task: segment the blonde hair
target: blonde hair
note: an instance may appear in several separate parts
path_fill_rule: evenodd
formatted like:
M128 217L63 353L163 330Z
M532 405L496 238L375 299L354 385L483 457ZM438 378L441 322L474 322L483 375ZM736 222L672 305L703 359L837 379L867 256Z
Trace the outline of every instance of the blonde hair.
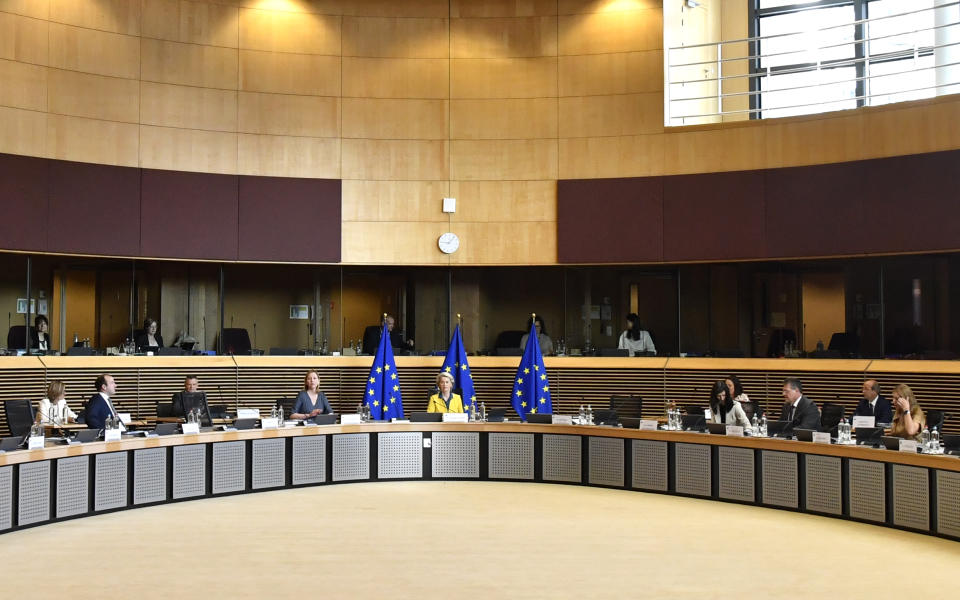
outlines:
M453 376L449 373L445 371L442 371L437 374L435 382L438 387L440 383L441 378L447 378L450 380L451 386L455 385L455 380Z
M920 410L914 393L910 387L905 384L899 384L892 389L891 396L893 398L900 397L908 400L909 404L909 411L912 415L917 413Z
M47 391L47 399L53 402L59 399L60 397L65 395L65 383L61 380L53 380L48 384Z
M308 378L311 373L315 374L319 380L319 374L316 370L312 369L311 369L306 372L304 379L304 390L309 390L308 386L307 381ZM319 381L318 380L318 389L319 389Z

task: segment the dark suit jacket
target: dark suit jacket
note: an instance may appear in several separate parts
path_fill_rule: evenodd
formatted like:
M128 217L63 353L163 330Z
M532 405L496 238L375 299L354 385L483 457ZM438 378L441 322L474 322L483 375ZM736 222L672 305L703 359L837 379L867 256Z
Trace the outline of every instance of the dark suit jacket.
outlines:
M382 327L378 326L368 326L365 330L362 342L362 353L370 355L375 355L379 344ZM400 332L395 328L390 334L391 347L405 350L409 349Z
M39 332L37 332L35 328L30 328L31 344L31 348L36 351L39 347ZM47 345L47 351L51 350L51 344L52 342L49 333L45 333L44 335Z
M818 430L820 423L820 414L816 404L805 396L801 396L792 420L790 418L790 412L793 407L791 403L784 403L780 419L782 421L791 420L785 431L791 431L797 428Z
M293 413L304 414L308 414L317 408L321 409L321 414L332 414L332 409L326 397L323 392L318 392L317 405L313 405L306 390L301 390L296 399L293 409Z
M865 399L861 398L854 413L855 416L874 416L876 423L892 423L893 419L893 412L891 403L884 396L880 395L877 399L875 409L871 409L870 403Z
M143 348L149 347L148 343L148 339L146 333L138 335L135 339L135 343L138 351ZM159 332L154 336L158 347L163 347L164 345L162 337Z
M95 393L88 401L84 413L85 422L88 428L95 429L103 429L107 417L111 416L110 406L99 393Z

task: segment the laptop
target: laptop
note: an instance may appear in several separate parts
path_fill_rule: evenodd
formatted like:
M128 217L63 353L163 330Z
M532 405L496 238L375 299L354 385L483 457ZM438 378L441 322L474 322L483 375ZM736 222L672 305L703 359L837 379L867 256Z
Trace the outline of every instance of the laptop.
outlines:
M238 430L253 429L258 425L259 419L251 418L245 418L243 419L236 419L233 424L233 427Z
M227 406L224 404L209 404L208 408L211 419L225 419L227 412Z
M875 447L879 447L884 430L882 427L859 427L854 431L854 435L857 445L867 445Z
M617 426L619 423L617 413L615 410L605 409L596 409L593 413L595 426L596 425Z
M686 414L681 416L681 429L684 431L704 431L706 427L705 422L705 418L703 414Z
M889 436L883 435L880 439L883 446L888 450L899 450L899 447L901 438L893 436Z
M337 414L319 414L309 419L305 419L305 423L317 425L329 425L336 424Z
M528 423L541 424L552 424L553 415L549 414L531 413L526 415L526 420Z
M639 429L642 419L633 417L620 417L619 419L620 423L623 428L635 429Z
M504 422L506 417L506 409L492 409L487 412L487 422Z
M71 442L75 443L87 443L96 441L101 437L102 430L98 429L85 429L77 431Z
M410 415L410 422L442 422L443 413L435 412L437 413L425 412L412 412Z
M7 452L19 449L24 442L26 436L14 436L0 439L0 451L5 451Z
M768 437L785 437L789 432L787 431L792 421L768 421L767 432Z
M721 423L707 422L706 425L708 430L710 434L726 435L726 431L727 423Z
M180 433L180 423L158 423L154 429L153 434L160 436L171 435Z
M960 435L956 434L943 434L941 437L941 441L944 447L944 454L960 456Z
M794 433L798 441L811 442L813 441L813 433L816 431L812 429L802 429L798 428L794 429Z

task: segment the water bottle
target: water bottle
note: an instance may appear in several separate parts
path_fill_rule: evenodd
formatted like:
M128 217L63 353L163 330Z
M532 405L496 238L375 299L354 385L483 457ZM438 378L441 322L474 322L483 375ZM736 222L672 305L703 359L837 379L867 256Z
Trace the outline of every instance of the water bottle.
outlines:
M765 413L761 416L760 423L760 435L764 437L768 436L768 429L767 418Z
M759 432L759 421L756 413L754 413L752 418L751 427L754 434L760 433Z
M925 425L921 434L921 447L923 452L930 452L932 449L931 438L931 434L928 428Z
M592 425L594 424L592 405L588 404L587 409L587 424Z
M481 404L480 413L481 421L486 422L487 418L486 410L484 401L483 403L482 401Z
M468 418L470 422L476 422L477 418L476 406L474 402L469 405L469 416Z
M939 453L941 449L940 446L940 438L939 433L937 427L934 427L930 434L930 443L931 449L933 453Z
M278 406L277 405L277 410L278 426L283 427L284 423L284 409L282 405Z
M581 424L585 424L586 415L585 411L585 407L582 403L579 408L578 419L578 423Z

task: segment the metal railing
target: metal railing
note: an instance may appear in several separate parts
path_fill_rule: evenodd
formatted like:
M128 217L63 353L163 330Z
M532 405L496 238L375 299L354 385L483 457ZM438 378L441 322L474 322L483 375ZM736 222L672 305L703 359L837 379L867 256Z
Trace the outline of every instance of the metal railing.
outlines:
M960 93L960 0L910 11L853 21L811 30L673 47L668 47L665 76L666 125L673 126L817 113L924 98L951 93ZM916 20L925 20L921 27L916 26ZM879 30L875 36L870 35L871 30Z

